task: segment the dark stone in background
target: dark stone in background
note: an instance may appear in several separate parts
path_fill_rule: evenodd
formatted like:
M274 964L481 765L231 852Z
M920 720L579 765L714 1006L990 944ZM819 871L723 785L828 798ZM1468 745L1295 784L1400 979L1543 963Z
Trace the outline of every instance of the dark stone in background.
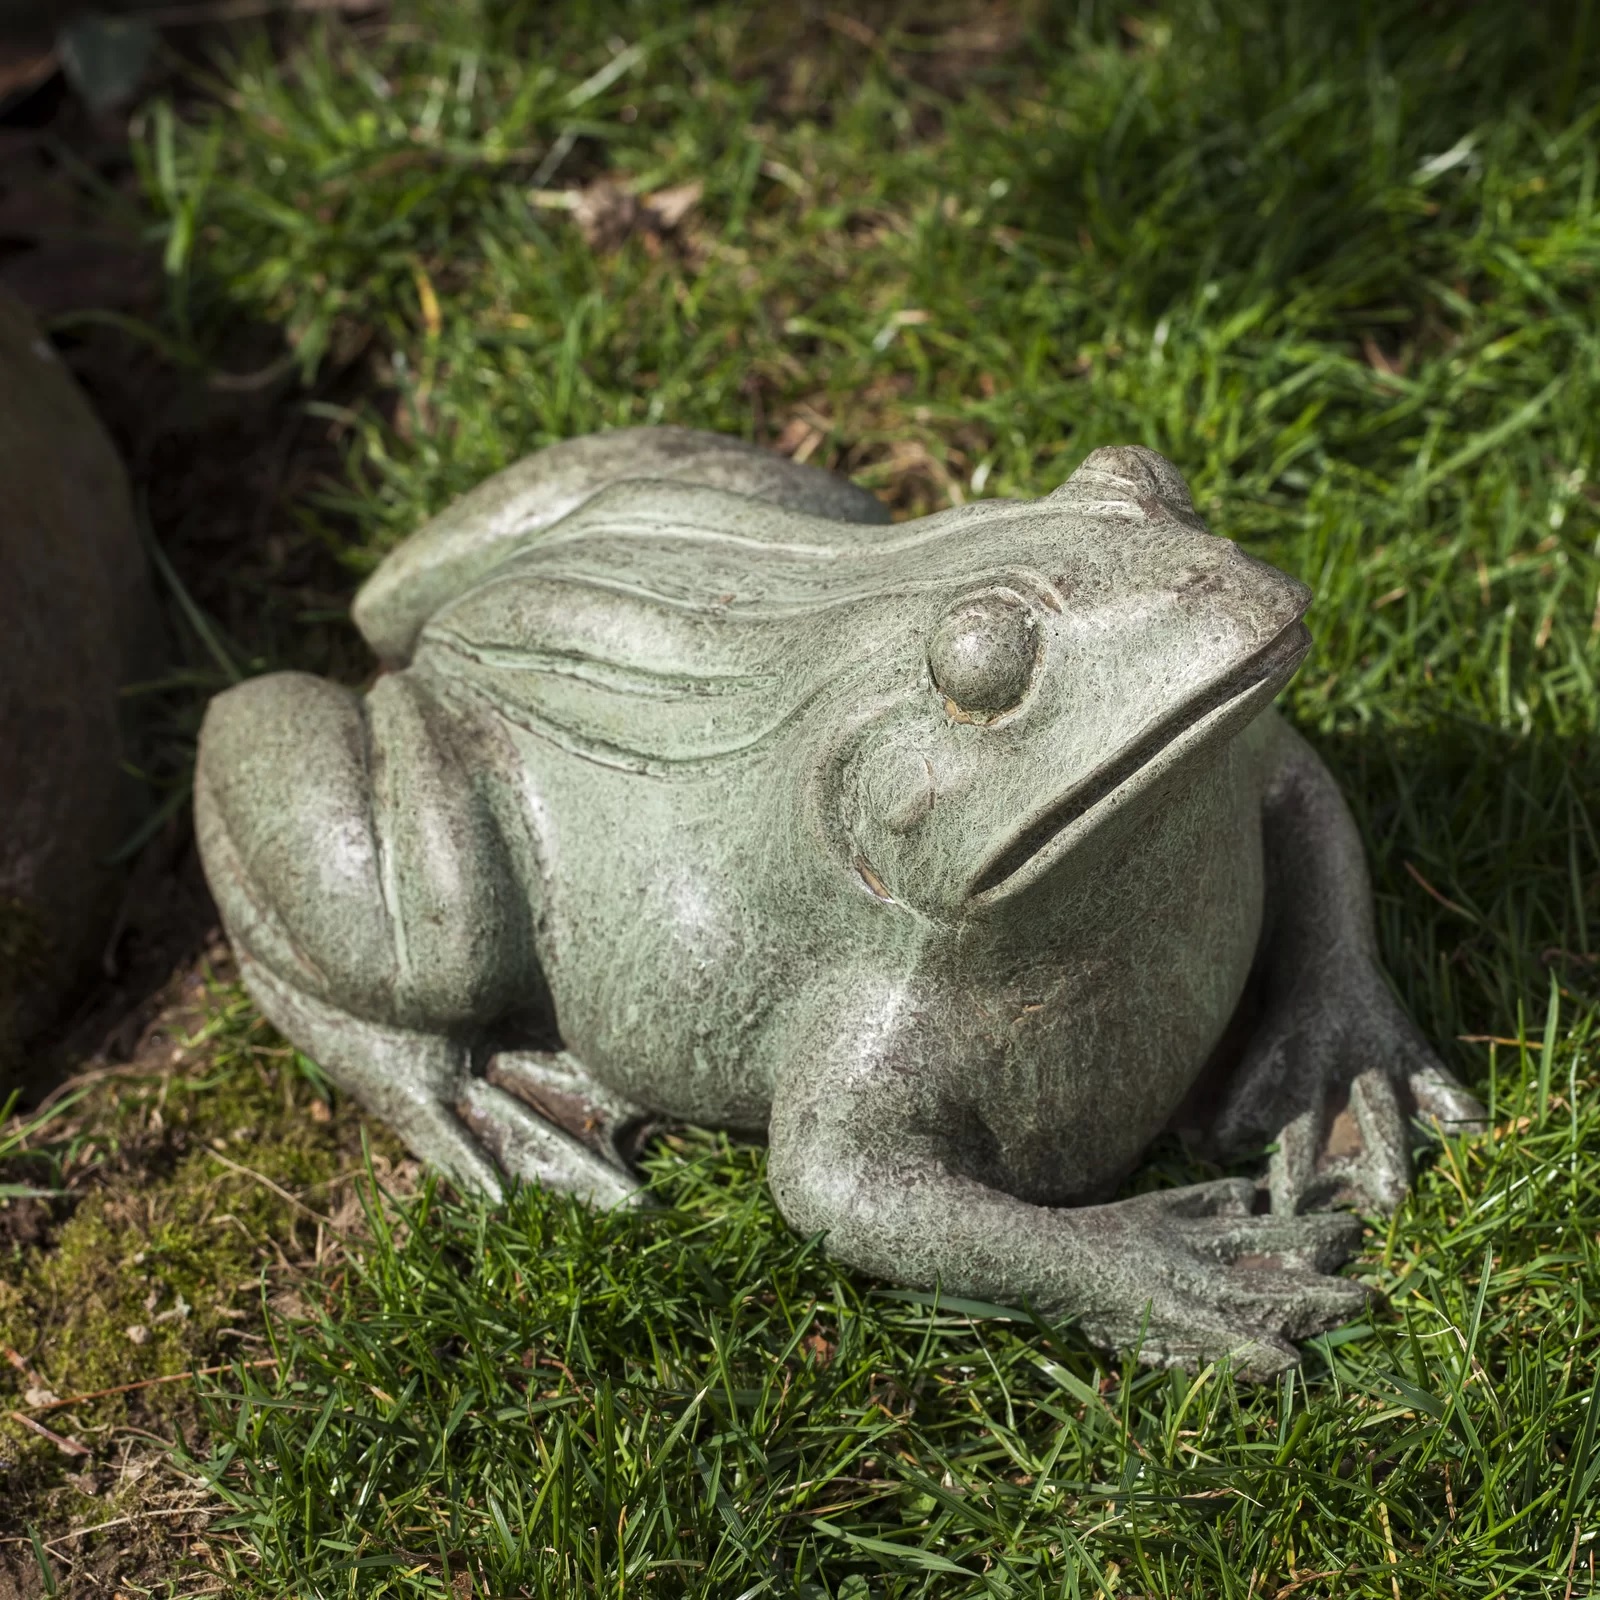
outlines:
M113 445L61 360L19 301L0 293L0 617L0 1097L17 1067L20 1051L95 970L115 914L123 873L107 862L136 824L141 795L123 768L126 746L121 688L160 661L159 623L132 514L127 481Z
M152 7L148 0L0 0L0 289L25 305L105 431L172 573L243 670L294 664L357 684L372 668L364 648L341 616L355 582L329 539L340 518L324 512L309 530L301 511L309 493L344 479L344 424L306 413L312 397L343 408L370 403L382 385L365 344L331 361L311 392L301 388L280 331L216 312L217 289L197 274L188 289L208 335L181 361L130 329L162 326L167 285L130 148L130 123L144 97L159 93L181 108L206 99L205 63L254 27L280 46L326 9L356 16L373 11L374 0L179 0ZM16 1086L30 1105L68 1074L129 1060L173 980L195 975L215 941L215 914L195 855L187 806L170 809L175 789L187 790L187 765L206 692L224 683L167 582L152 580L165 622L154 658L137 678L161 678L175 664L189 684L122 701L141 718L137 763L153 780L112 848L142 832L151 835L117 873L88 955L69 982L60 973L61 952L46 957L39 917L18 914L0 934L0 968L29 989L26 1003L11 1006L10 1060L0 1060L0 1102ZM134 20L159 34L134 96L97 109L63 57L66 31L96 21ZM0 832L10 828L12 757L0 746ZM17 1059L22 1010L31 1018L55 1014ZM9 658L0 644L0 704L10 705ZM9 555L0 550L0 586L9 582Z

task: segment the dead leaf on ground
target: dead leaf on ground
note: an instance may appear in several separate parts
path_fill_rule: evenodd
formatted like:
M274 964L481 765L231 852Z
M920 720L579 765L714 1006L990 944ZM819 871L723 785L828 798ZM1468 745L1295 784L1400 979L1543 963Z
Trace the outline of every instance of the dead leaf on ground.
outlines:
M826 437L823 430L803 417L794 416L786 423L774 443L775 450L798 463L806 463Z
M579 191L557 191L558 195L534 196L537 201L569 209L588 246L600 255L614 251L636 234L659 243L662 238L677 231L702 197L703 185L699 180L658 190L642 196L630 191L603 175Z
M837 1344L820 1329L814 1329L801 1339L801 1348L810 1354L818 1367L827 1367L832 1361L837 1351Z
M656 191L645 198L644 207L655 220L655 226L664 231L676 229L700 200L703 192L703 183L694 181Z

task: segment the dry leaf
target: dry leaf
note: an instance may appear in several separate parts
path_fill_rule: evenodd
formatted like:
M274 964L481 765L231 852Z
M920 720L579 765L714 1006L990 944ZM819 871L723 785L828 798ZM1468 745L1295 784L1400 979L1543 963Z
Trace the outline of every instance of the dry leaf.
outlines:
M817 1366L826 1367L832 1362L838 1346L821 1331L815 1329L801 1339L801 1348L812 1356Z
M787 422L775 442L775 449L798 463L805 463L821 444L825 436L822 430L804 418L796 416Z
M671 231L678 228L703 195L703 182L695 181L657 191L644 198L643 207L653 218L658 231Z
M572 208L574 218L587 244L597 253L606 253L619 247L633 230L639 211L638 199L603 176L579 192Z
M570 202L570 210L588 246L597 253L613 252L635 233L654 241L676 230L699 201L704 186L698 181L666 188L641 197L621 187L611 178L602 176L577 193Z

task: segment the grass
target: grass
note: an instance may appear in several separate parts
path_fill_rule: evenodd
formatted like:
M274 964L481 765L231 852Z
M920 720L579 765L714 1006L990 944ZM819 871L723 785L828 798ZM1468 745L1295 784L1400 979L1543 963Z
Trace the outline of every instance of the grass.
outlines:
M1573 1116L1565 1100L1553 1127L1503 1134L1490 1150L1454 1150L1363 1269L1393 1302L1379 1325L1342 1330L1312 1352L1303 1376L1266 1393L1242 1391L1215 1370L1193 1377L1105 1364L1058 1330L870 1289L785 1231L760 1185L760 1159L702 1139L669 1145L652 1162L672 1214L646 1226L592 1217L541 1194L525 1194L501 1217L449 1207L430 1208L399 1247L381 1243L321 1322L290 1340L292 1379L217 1397L215 1454L204 1464L251 1538L232 1582L309 1593L429 1594L464 1570L482 1594L1157 1595L1276 1593L1287 1584L1326 1594L1542 1593L1588 1559L1596 1474L1581 1276L1594 1271L1594 1114ZM1538 1226L1517 1197L1527 1187L1563 1216ZM1502 1112L1535 1102L1527 1082L1505 1092Z
M326 1288L320 1317L274 1324L280 1366L215 1382L195 1467L235 1515L213 1550L231 1592L316 1595L1117 1596L1588 1596L1600 1523L1600 1049L1597 669L1600 665L1600 339L1595 330L1600 111L1594 7L1237 0L1197 5L792 8L413 1L365 32L317 28L284 66L262 47L225 65L215 111L146 109L138 144L169 274L161 337L204 362L242 317L272 325L308 381L366 367L364 402L307 401L347 454L345 476L300 505L307 537L334 549L353 582L430 510L532 447L594 428L666 420L740 432L850 473L907 515L978 496L1044 494L1095 444L1137 440L1178 461L1212 525L1314 585L1317 650L1285 701L1343 781L1370 844L1388 969L1422 1027L1492 1103L1493 1134L1444 1149L1354 1269L1385 1294L1374 1316L1313 1346L1300 1376L1264 1390L1106 1361L1062 1330L898 1295L837 1268L781 1224L763 1188L761 1153L688 1132L657 1144L648 1161L668 1210L648 1219L597 1218L535 1193L492 1215L425 1193ZM636 193L703 185L684 222L603 240L572 202L602 175Z

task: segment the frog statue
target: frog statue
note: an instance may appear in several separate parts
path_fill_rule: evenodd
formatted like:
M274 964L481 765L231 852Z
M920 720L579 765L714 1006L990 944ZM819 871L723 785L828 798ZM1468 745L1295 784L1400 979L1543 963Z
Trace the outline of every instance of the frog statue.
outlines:
M505 1175L613 1205L639 1196L628 1139L649 1118L767 1134L771 1190L789 1223L870 1274L1074 1319L1091 1339L1165 1366L1228 1358L1242 1375L1264 1378L1296 1361L1295 1343L1359 1310L1365 1290L1333 1274L1362 1233L1343 1203L1390 1211L1408 1184L1412 1117L1460 1130L1483 1116L1401 1011L1378 966L1369 885L1356 829L1326 768L1270 706L1308 651L1307 588L1206 530L1175 467L1147 448L1100 448L1040 501L984 500L899 525L844 480L716 435L659 427L559 443L493 477L399 546L356 596L354 618L386 669L365 695L295 672L248 680L212 702L200 740L195 811L205 866L248 988L269 1020L420 1155L468 1188L494 1193ZM1273 1147L1265 1189L1239 1178L1110 1199L1154 1139L1171 1129L1219 1159Z

